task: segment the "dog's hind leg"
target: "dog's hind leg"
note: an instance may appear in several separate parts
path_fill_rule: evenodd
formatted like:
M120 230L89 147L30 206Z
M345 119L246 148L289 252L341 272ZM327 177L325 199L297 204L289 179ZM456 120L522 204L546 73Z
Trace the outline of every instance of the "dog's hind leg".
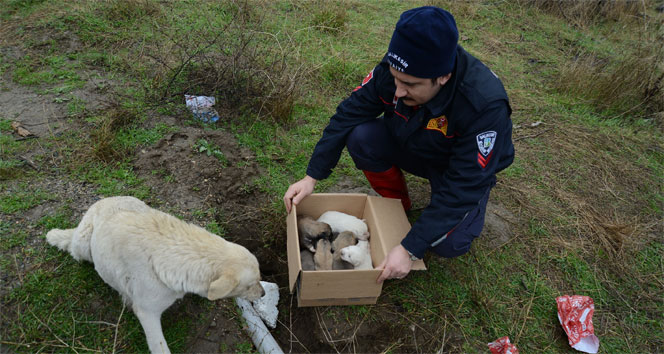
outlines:
M161 312L155 312L151 310L144 309L134 304L133 310L140 322L146 335L146 339L149 349L152 354L164 353L165 354L171 354L164 336L160 320Z
M137 291L132 291L131 301L133 310L142 325L150 351L154 354L159 353L170 353L168 346L162 331L161 320L161 316L164 311L174 303L176 299L181 298L183 294L179 295L164 287L164 289L161 284L157 284L145 279L141 287L133 287Z

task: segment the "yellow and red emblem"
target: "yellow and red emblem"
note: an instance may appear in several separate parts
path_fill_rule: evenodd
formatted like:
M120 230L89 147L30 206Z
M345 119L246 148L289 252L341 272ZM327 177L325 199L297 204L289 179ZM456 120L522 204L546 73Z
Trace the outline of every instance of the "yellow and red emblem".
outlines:
M437 118L430 119L427 125L426 129L431 130L436 130L441 132L445 135L447 135L447 132L448 122L445 116L444 115Z

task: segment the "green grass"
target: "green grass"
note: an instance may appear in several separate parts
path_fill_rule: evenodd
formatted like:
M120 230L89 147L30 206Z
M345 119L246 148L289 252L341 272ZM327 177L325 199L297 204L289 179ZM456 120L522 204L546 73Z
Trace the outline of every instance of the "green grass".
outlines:
M48 200L52 200L56 197L54 195L46 191L38 189L39 190L29 190L29 187L25 184L21 185L22 191L2 191L0 198L0 212L6 214L12 214L30 209Z
M142 330L135 317L126 308L118 328L118 340L114 349L115 328L122 306L116 293L101 281L90 264L74 262L71 257L44 244L43 234L50 229L74 227L72 201L31 183L52 176L90 186L95 196L132 195L146 200L155 197L133 166L133 151L153 145L181 127L205 129L182 108L182 93L189 88L206 94L212 88L210 68L219 69L246 32L254 36L258 57L243 56L239 63L263 57L255 76L282 84L280 73L293 74L297 85L291 115L280 120L257 114L256 99L269 85L253 91L245 81L251 71L238 69L233 85L219 85L218 100L223 105L228 97L240 102L222 113L223 121L211 129L231 130L241 146L251 149L263 171L244 187L268 195L272 223L261 239L268 245L279 244L283 210L282 196L288 185L303 177L313 148L336 107L383 56L399 13L421 3L385 1L311 2L248 2L244 18L236 17L243 3L130 1L8 1L0 11L0 18L8 21L10 38L20 38L24 56L0 56L0 74L41 95L52 95L71 125L83 130L17 142L8 119L0 117L0 198L1 268L13 281L24 280L0 299L12 312L4 315L2 336L15 351L146 351ZM488 343L507 334L522 352L572 352L556 318L555 297L566 294L590 295L595 301L595 327L603 352L660 352L664 341L663 304L664 249L660 238L664 195L664 158L660 118L643 111L625 112L631 101L611 109L592 101L592 92L560 88L561 70L572 63L577 53L608 61L629 55L638 44L650 44L657 31L638 22L596 21L585 26L573 26L566 19L527 5L524 1L499 3L430 1L455 13L464 47L491 67L502 79L512 102L516 154L515 163L501 174L491 197L515 215L509 242L499 247L479 238L470 254L451 260L427 258L428 271L411 274L405 281L385 283L378 306L355 306L327 313L340 321L393 331L399 335L384 347L395 352L435 352L443 345L451 352L484 352ZM164 314L165 333L173 352L186 350L187 338L199 319L168 312ZM98 92L119 100L107 111L91 112L85 100L72 94L83 87L92 73L107 83ZM364 180L345 151L331 177L317 184L316 192L328 191L342 177ZM199 57L166 87L179 65L228 24L248 26L253 32L231 26L209 48L210 67ZM221 236L228 232L222 209L191 210L191 217L206 221L206 229ZM109 137L109 145L120 154L108 162L76 156L98 142L95 137ZM606 225L626 225L626 240L618 252L600 241L611 237ZM45 169L27 172L16 155L41 147L46 151L35 158ZM198 140L192 152L214 156L224 165L229 161L215 144ZM112 116L112 108L121 111L117 118L128 120L105 135L88 135ZM45 202L54 207L22 229L23 215ZM225 351L253 352L251 342L242 339L237 346L219 348ZM162 170L150 171L168 184L183 183ZM160 114L178 119L173 126L159 121ZM411 325L418 329L418 348L412 341ZM210 304L197 296L192 302L201 308ZM25 262L30 271L17 271L18 260ZM280 57L288 64L276 73ZM145 128L148 117L157 121Z
M122 162L112 165L105 165L98 163L93 163L82 166L75 172L83 181L94 183L99 186L97 192L104 196L128 195L136 197L140 199L146 199L150 194L148 187L143 184L141 179L134 173L132 168L127 162Z

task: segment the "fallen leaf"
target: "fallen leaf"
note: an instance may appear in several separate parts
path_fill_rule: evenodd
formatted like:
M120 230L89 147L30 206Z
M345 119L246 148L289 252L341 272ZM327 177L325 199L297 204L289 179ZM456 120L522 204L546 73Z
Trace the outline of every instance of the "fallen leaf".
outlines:
M29 131L21 126L20 122L17 122L15 121L11 123L11 125L15 132L22 137L34 136L33 135L35 134L33 134Z

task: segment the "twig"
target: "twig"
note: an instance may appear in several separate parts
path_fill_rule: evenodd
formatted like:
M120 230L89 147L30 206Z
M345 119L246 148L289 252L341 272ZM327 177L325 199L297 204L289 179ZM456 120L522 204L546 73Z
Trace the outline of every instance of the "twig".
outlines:
M548 128L536 134L525 136L519 137L512 140L515 141L515 142L523 139L533 138L541 135L553 129L554 128Z
M443 329L443 333L442 342L440 349L435 353L438 354L442 354L444 353L444 349L446 342L446 330L448 322L445 318L445 325Z
M39 171L39 167L31 160L26 157L20 155L18 156L20 160L32 168L37 171Z
M17 274L19 278L21 285L23 285L23 280L22 275L17 262L17 261L15 253L13 256L15 265L17 270Z
M420 353L420 352L416 337L415 326L413 325L411 325L410 328L412 332L413 336L413 338L415 345L416 353Z
M539 277L540 261L540 250L538 247L537 254L537 268L536 273L537 277L532 291L532 295L531 297L525 313L523 322L520 330L514 341L515 343L518 342L525 327L526 321L527 323L529 313L532 307L533 301L535 297Z
M340 354L339 350L336 347L335 342L342 341L340 340L333 340L331 334L328 329L326 324L325 323L321 318L318 308L315 308L315 313L318 320L319 325L323 331L323 334L327 342L332 345L333 349L338 353L336 354Z
M116 324L114 339L113 345L113 349L112 353L114 354L116 351L117 336L118 334L119 324L120 322L125 309L126 305L123 300L123 307L119 316L118 320Z
M48 329L49 331L57 340L68 348L75 349L71 347L65 342L56 335L49 326L40 320L29 307L28 310L33 317L42 325Z
M291 330L291 329L282 322L279 320L277 320L277 322L285 327L289 332L291 336L291 340L290 342L291 348L290 346L289 352L292 352L292 344L293 342L297 342L299 344L304 348L307 353L311 353L310 352L306 346L300 341L299 340ZM294 337L294 341L293 339Z

